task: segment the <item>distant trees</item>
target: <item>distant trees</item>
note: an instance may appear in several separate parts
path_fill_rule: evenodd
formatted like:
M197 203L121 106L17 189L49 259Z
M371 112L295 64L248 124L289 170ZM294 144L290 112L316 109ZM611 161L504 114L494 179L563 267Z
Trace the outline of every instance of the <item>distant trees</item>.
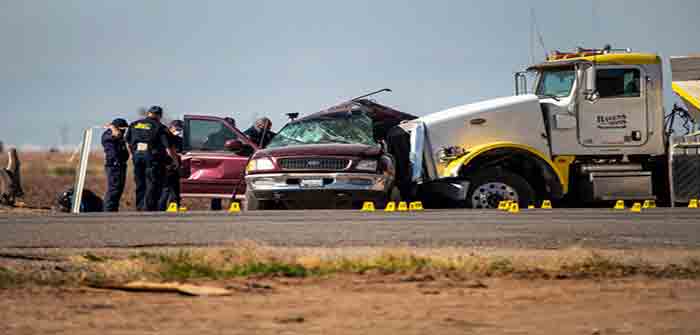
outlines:
M0 153L4 153L4 144L1 140L0 143Z

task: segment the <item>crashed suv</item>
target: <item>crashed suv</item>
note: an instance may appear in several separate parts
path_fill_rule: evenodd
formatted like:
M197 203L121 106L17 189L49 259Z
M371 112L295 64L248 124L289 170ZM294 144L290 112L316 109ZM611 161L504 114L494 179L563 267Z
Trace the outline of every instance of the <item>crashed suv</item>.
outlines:
M289 209L350 208L358 207L365 201L374 201L380 204L398 198L398 189L395 182L396 166L394 157L388 153L386 135L389 130L403 121L417 118L365 99L345 103L291 122L281 129L264 150L257 151L251 158L246 168L246 202L248 210L285 208Z

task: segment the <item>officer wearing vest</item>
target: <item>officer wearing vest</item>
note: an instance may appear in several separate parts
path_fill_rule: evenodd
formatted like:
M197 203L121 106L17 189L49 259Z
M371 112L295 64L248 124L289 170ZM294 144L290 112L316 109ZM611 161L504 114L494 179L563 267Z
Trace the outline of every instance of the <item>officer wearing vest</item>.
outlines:
M118 118L109 123L107 130L103 133L101 140L105 156L105 170L108 184L104 199L104 211L109 212L114 212L119 211L120 201L125 187L127 170L127 163L129 158L129 154L124 137L124 133L129 126L126 120Z
M148 110L146 118L133 122L129 127L126 137L127 142L133 158L135 184L136 188L136 206L138 211L157 211L159 198L162 192L163 176L165 172L166 157L170 156L173 165L178 166L177 155L169 143L168 130L160 121L163 114L162 107L154 106Z

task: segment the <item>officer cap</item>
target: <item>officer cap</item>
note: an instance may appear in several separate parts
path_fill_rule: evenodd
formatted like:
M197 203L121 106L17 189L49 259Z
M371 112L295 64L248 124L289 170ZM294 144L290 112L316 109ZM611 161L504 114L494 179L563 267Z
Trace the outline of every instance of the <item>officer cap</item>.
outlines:
M153 106L149 108L148 113L151 113L157 115L161 115L161 117L163 113L163 109L159 106Z
M129 127L128 123L125 119L119 118L117 118L113 120L111 124L115 127L120 128L127 128Z
M170 127L178 129L180 129L184 128L184 122L181 120L174 120L170 122Z

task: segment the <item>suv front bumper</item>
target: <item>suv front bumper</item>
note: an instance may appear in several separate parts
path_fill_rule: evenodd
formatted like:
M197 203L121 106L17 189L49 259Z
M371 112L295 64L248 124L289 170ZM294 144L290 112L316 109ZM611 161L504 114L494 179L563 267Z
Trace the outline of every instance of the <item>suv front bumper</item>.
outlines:
M321 204L329 201L333 202L341 198L352 201L378 200L386 196L390 190L393 179L384 174L362 173L273 173L269 174L253 174L245 177L248 190L254 193L257 200L273 200L311 202L308 207L316 207L314 203Z

